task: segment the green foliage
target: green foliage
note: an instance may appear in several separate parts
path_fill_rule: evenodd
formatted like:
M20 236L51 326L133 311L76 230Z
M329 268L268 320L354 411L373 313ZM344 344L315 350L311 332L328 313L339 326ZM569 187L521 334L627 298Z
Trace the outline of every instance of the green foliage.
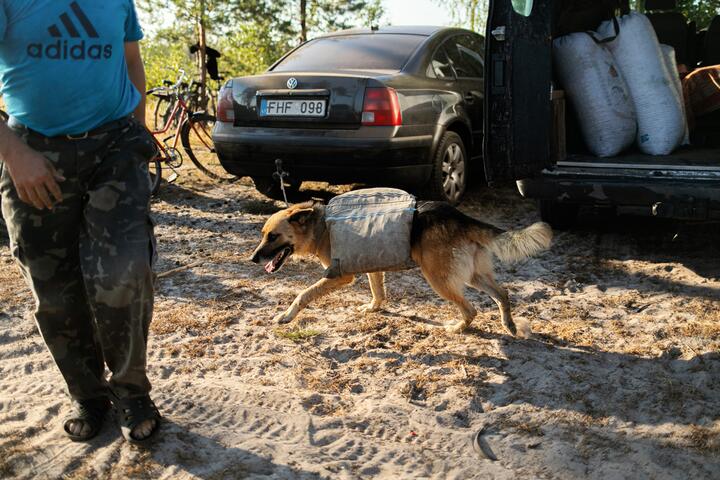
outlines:
M370 2L364 10L362 16L362 24L367 27L375 26L379 26L388 23L384 16L385 12L381 0L375 0Z
M287 339L295 343L302 343L317 336L322 335L322 332L316 330L308 329L285 330L277 328L274 332L278 337Z
M454 24L480 33L484 32L488 12L489 0L434 0L439 6L450 9ZM681 12L691 21L696 21L698 31L707 27L715 16L720 14L720 0L677 0L677 10ZM645 0L630 0L631 9L644 11Z
M308 29L312 32L324 32L344 29L349 28L362 23L363 14L364 10L372 4L373 4L377 10L378 2L362 0L308 0ZM291 9L293 5L297 3L293 0L286 2Z
M698 31L708 27L713 18L717 15L720 15L720 0L677 0L677 11L681 12L687 17L689 21L696 21ZM631 0L630 3L632 9L639 11L644 11L645 0Z
M145 66L147 85L152 86L161 85L164 79L177 80L177 71L180 67L187 72L189 79L195 76L197 67L195 57L190 55L188 48L190 44L186 36L171 27L160 31L152 38L141 41L141 49Z
M276 60L299 43L300 35L300 0L136 0L136 5L145 27L147 37L141 44L149 86L159 85L163 79L174 79L177 68L185 68L190 78L198 76L197 58L189 53L188 46L198 43L198 27L201 17L207 33L207 45L221 51L222 57L218 60L220 72L226 77L261 73ZM347 28L358 25L378 24L385 13L380 0L307 0L306 20L311 36L328 31Z
M253 23L246 23L238 26L237 30L224 36L217 41L216 48L223 53L221 70L229 73L234 76L239 76L256 74L265 70L288 50L292 47L292 38L287 35L279 35L273 32L267 24Z
M489 4L489 0L433 0L441 7L449 8L452 16L453 22L456 26L462 27L480 33L484 35L485 27L487 19Z
M720 0L678 0L678 7L679 11L683 12L688 19L696 22L698 30L707 28L712 20L716 15L720 15Z

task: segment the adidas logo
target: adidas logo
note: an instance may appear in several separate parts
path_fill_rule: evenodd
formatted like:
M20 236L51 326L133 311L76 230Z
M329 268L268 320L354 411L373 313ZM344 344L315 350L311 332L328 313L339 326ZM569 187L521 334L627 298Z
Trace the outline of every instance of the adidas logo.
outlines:
M27 48L27 53L30 57L40 59L44 58L58 60L82 60L89 59L93 60L108 59L112 57L112 44L86 42L85 40L75 41L63 40L64 32L73 39L82 37L80 29L91 39L100 38L92 23L76 1L69 4L73 18L69 12L62 13L59 18L62 29L57 24L53 24L47 29L50 36L59 40L48 44L38 43L30 43Z

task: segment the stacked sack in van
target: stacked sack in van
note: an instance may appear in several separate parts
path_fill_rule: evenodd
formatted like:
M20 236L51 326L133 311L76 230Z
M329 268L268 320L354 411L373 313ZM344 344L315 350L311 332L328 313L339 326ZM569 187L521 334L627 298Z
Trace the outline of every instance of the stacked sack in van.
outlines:
M671 46L663 44L659 44L663 53L663 58L666 68L670 71L673 81L673 89L676 96L680 103L682 111L683 134L682 145L690 145L690 140L689 135L690 135L685 102L682 83L678 74L677 73L677 63L675 49Z
M673 53L671 65L661 47L651 23L645 16L634 11L618 19L620 29L617 38L608 45L628 85L638 117L638 146L642 152L653 155L664 155L670 153L681 144L686 134L687 124L681 90L676 87L677 70ZM602 23L598 33L603 36L610 36L614 34L612 20Z
M589 150L596 156L607 157L616 155L634 142L637 129L637 119L627 86L610 52L586 33L575 33L555 39L553 47L554 64L562 83L578 114L581 129Z
M653 155L668 155L687 138L687 122L684 111L684 103L675 65L674 52L662 49L651 23L644 15L634 12L616 19L619 32L613 20L602 23L597 33L605 38L617 37L606 43L601 43L588 33L577 33L556 39L554 43L554 60L561 81L578 112L584 137L591 152L598 156L614 156L629 146L635 141L642 152Z

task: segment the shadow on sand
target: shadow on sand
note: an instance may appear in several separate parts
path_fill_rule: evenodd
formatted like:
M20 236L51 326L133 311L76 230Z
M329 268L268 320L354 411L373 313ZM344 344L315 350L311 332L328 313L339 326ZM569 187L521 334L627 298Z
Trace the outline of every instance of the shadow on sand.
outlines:
M159 430L154 437L140 447L131 446L120 439L117 427L108 422L99 436L87 443L88 452L92 452L118 442L120 460L108 465L96 464L102 468L110 468L113 472L103 472L109 478L155 478L188 477L205 479L274 478L301 479L321 479L319 475L294 468L290 466L274 464L270 459L262 457L242 448L227 446L209 437L194 431L188 426L175 422L171 412L163 421ZM64 469L61 478L80 478L84 475L89 475L88 467L83 458L78 458ZM35 474L43 474L41 470L35 470ZM98 471L103 479L103 473Z

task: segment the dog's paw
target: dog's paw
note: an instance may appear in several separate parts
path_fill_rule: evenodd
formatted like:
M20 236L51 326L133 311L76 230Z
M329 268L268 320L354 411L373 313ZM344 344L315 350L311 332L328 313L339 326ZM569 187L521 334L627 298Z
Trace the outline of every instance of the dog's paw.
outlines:
M293 320L293 316L288 313L289 312L285 311L275 316L273 322L279 324L285 324L289 323Z
M366 304L359 307L356 309L361 313L369 313L376 312L380 310L380 305L372 302L367 304Z
M444 328L448 333L457 334L464 332L467 327L467 324L463 322L460 322L448 325L447 324Z

